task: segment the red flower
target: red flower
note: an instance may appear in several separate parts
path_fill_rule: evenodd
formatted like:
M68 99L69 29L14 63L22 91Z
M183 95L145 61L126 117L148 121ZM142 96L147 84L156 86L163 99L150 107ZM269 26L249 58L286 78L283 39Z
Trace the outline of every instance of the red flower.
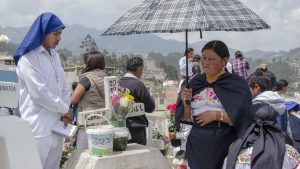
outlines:
M176 103L172 104L170 104L167 106L167 110L169 110L173 113L171 114L175 114L176 108Z

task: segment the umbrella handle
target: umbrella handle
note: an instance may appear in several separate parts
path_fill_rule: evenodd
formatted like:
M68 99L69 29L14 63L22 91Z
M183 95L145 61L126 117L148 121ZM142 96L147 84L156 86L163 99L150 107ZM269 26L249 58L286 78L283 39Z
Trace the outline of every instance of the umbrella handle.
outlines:
M191 104L191 100L185 100L186 104L189 105ZM188 90L190 87L189 82L187 80L186 87Z

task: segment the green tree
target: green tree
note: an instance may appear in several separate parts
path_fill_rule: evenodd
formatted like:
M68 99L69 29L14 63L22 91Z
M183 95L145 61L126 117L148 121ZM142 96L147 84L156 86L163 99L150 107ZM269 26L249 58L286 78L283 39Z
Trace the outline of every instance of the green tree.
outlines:
M296 70L292 69L289 65L288 62L284 61L281 59L277 60L279 61L274 62L269 66L269 70L273 72L275 75L277 80L282 79L284 79L290 82L294 82L295 81L294 78L296 74Z
M164 61L161 61L160 64L160 68L164 70L165 72L167 67Z
M166 75L167 73L166 79L171 80L178 80L178 77L176 67L172 65L167 65L166 70Z
M73 58L73 56L72 51L69 50L65 48L61 49L58 49L57 51L59 55L62 62L63 66L69 66L68 62Z
M92 36L88 34L81 43L80 48L81 48L85 49L85 53L86 52L98 51L98 47L94 39L93 37L92 39Z

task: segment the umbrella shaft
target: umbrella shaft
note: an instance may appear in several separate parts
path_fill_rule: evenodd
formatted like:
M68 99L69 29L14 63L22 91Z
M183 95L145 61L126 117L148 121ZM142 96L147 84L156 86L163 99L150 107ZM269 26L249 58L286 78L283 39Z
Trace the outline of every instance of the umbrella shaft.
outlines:
M185 49L186 53L185 52L186 55L186 82L188 83L189 78L188 75L188 31L187 28L185 32L186 42L186 51Z

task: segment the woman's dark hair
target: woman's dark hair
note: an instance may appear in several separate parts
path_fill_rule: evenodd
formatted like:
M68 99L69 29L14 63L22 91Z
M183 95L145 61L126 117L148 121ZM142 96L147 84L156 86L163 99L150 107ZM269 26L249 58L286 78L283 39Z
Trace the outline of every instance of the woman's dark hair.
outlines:
M289 84L288 81L284 80L285 79L280 79L280 80L276 82L276 87L275 91L279 91L283 90L284 87L288 87Z
M289 86L289 82L286 80L282 79L278 80L284 83L284 87L288 87Z
M258 70L253 73L247 78L248 84L249 87L254 88L255 83L256 84L260 86L261 90L260 92L269 91L272 89L271 80L269 76L268 76L263 72L259 70Z
M284 86L285 87L283 82L282 81L278 81L277 80L276 85L275 91L279 91L283 90Z
M282 79L278 80L284 84L284 87L288 87L289 83L288 81L284 79Z
M192 48L188 48L185 52L185 56L189 55L187 54L194 51L194 49Z
M99 69L103 70L105 67L105 61L104 56L101 52L97 51L93 51L93 52L86 53L82 56L84 56L84 60L85 66L83 70L82 69L82 73L88 72L95 69Z
M267 104L263 103L259 104L254 104L252 108L252 111L255 112L255 119L258 119L264 121L270 121L275 122L277 121L277 117L278 113L277 112L274 108Z
M214 40L209 42L202 48L202 52L207 49L211 49L212 50L223 59L227 57L228 59L230 56L228 48L224 42L218 40Z
M144 62L142 58L138 57L135 57L128 59L127 64L127 71L129 71L133 72L137 70L137 68L144 65Z

